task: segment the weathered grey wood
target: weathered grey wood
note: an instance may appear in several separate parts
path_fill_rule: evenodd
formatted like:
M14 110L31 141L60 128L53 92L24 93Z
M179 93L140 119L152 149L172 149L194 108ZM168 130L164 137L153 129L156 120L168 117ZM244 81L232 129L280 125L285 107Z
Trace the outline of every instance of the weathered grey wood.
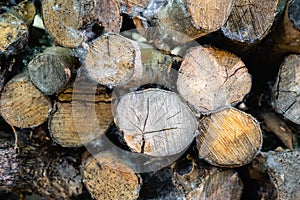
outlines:
M247 46L250 46L255 43L259 42L269 33L272 26L275 21L279 15L283 12L285 4L285 0L277 0L255 1L235 0L232 10L227 21L221 29L224 35L231 40Z
M275 107L276 111L284 116L284 117L297 124L300 124L300 100L299 96L300 80L300 56L295 54L290 54L292 55L287 56L281 66L279 72L276 82L273 89L273 99L275 103Z
M181 96L191 104L194 108L203 113L208 113L235 103L241 102L246 94L250 91L251 85L251 78L245 65L237 56L226 51L210 47L196 46L198 47L191 48L186 54L179 70L177 84L177 88Z
M42 124L47 120L48 116L52 109L52 105L50 100L45 96L31 83L27 74L21 73L16 76L7 83L3 89L1 96L0 105L0 112L2 116L10 125L22 128L26 128L35 127Z
M139 191L142 183L140 177L134 173L134 171L125 164L119 160L115 158L107 155L105 156L101 155L99 156L96 155L91 157L86 161L84 162L82 171L83 181L88 190L96 200L111 199L118 199L122 200L133 199L137 199L139 195Z
M41 195L43 198L51 200L72 199L81 194L83 189L82 178L80 172L78 160L80 160L81 152L59 152L59 149L52 146L52 143L45 130L41 128L35 129L30 135L30 132L25 130L18 131L19 140L18 141L18 149L13 149L14 140L12 131L3 130L3 126L0 135L0 189L10 191L28 193L28 194L33 193Z
M236 167L248 164L258 153L262 145L262 135L259 124L252 116L234 108L227 108L211 114L199 122L199 136L197 136L197 147L200 157L204 159L208 162L213 165L225 167Z
M79 61L72 55L72 51L70 49L59 47L49 47L44 52L37 55L31 60L27 66L30 78L34 85L42 92L47 95L52 95L61 91L67 84L75 68L79 66Z
M121 24L122 19L120 15L120 11L119 4L117 0L99 0L95 1L89 0L74 0L70 1L58 0L44 0L42 3L42 13L45 26L55 41L59 44L66 47L79 47L84 40L84 30L87 26L97 22L100 26L104 27L104 30L108 32L110 31L119 32Z
M120 98L115 111L115 122L123 133L124 139L127 144L133 151L159 157L177 154L189 146L195 136L196 128L196 120L190 110L175 93L158 89L149 89L141 91L128 93Z

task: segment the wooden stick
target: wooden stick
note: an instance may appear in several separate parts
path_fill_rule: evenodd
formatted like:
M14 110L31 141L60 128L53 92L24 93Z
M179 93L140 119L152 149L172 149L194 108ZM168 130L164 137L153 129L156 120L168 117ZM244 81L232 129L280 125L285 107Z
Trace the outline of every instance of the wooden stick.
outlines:
M275 108L277 112L283 115L284 117L297 124L300 124L300 108L299 104L300 102L299 98L300 76L300 56L295 54L287 56L282 64L278 74L277 80L274 85L273 92L273 99L275 104Z
M197 148L198 148L200 157L204 159L208 162L213 165L225 167L236 167L248 164L258 153L262 145L262 134L258 123L252 116L234 108L227 108L212 114L199 122L199 129L200 133L197 139Z
M250 91L251 85L251 78L243 62L236 56L226 51L210 47L205 47L199 46L190 49L185 56L180 68L179 71L177 83L177 87L179 94L201 113L208 113L235 103L241 102L246 94Z
M109 199L137 199L139 195L140 185L141 187L141 181L140 177L136 175L132 169L131 169L121 161L110 156L97 156L91 157L84 163L83 170L83 181L88 190L96 200Z
M181 152L189 146L196 134L196 121L190 110L175 93L166 91L159 89L147 89L142 91L128 93L120 98L115 111L115 122L124 135L124 139L127 144L133 151L159 157L174 155Z
M22 128L26 128L35 127L44 123L47 119L49 114L52 109L52 105L49 99L42 94L30 81L26 74L23 73L16 76L6 84L2 92L0 103L0 112L2 116L10 125Z

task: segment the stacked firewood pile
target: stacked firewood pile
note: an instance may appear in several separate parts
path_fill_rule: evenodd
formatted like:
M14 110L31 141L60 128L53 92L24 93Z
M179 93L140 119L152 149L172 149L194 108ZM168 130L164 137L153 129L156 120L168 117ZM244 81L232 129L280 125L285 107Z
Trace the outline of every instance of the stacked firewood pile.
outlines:
M245 199L300 199L300 158L299 147L300 119L300 0L269 0L263 1L219 0L63 0L17 1L7 0L0 2L0 191L1 199L31 199L33 194L36 199Z

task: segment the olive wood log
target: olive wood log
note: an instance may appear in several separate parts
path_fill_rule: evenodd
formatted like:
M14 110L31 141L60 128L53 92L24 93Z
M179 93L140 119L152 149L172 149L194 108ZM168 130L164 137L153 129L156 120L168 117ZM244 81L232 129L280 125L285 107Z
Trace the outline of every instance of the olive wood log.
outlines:
M115 158L107 155L103 156L104 155L98 156L96 155L89 158L83 165L82 175L84 184L88 190L96 200L101 200L118 199L123 200L131 199L129 200L137 199L139 195L139 191L141 186L141 178L130 168L126 164Z
M225 108L206 117L199 122L199 131L200 133L197 137L197 148L199 151L199 156L208 162L213 165L224 167L237 167L248 164L258 153L262 145L262 133L259 124L252 116L234 108Z
M41 195L42 197L50 200L73 199L83 192L82 178L79 167L80 163L76 161L81 159L81 153L72 151L72 153L65 151L66 152L61 152L56 148L52 146L52 143L45 130L41 127L37 128L30 133L24 129L17 132L19 138L18 143L18 149L13 148L13 135L12 131L5 130L2 123L0 134L0 189L17 192L30 194L32 193Z
M132 151L158 157L170 156L181 152L189 146L196 134L196 120L188 106L184 104L182 100L175 93L159 89L147 89L141 91L131 92L122 96L119 100L115 109L115 122L122 132L125 141Z
M184 58L179 70L177 85L178 93L190 104L197 110L202 113L209 113L213 111L236 103L241 102L246 94L249 93L251 86L251 78L245 65L237 56L226 51L210 47L197 46L189 49Z
M52 109L52 105L50 100L45 96L31 83L27 74L21 73L13 78L7 83L3 89L1 96L0 105L0 112L5 121L11 125L22 128L26 128L35 127L42 124L47 120L48 116Z
M300 100L299 96L300 82L300 55L292 54L285 57L284 61L281 66L278 75L276 83L274 84L273 93L273 98L275 105L275 110L289 120L299 125L300 125Z
M78 60L72 55L72 51L70 49L59 47L48 47L44 52L37 55L31 60L27 66L30 78L33 84L42 92L46 95L52 95L61 91L67 84L71 77L73 71L79 64Z
M42 10L43 20L46 28L55 41L57 43L65 47L77 47L81 45L84 40L84 31L88 25L98 23L99 26L104 27L104 31L109 32L119 32L121 24L122 19L120 15L120 11L119 4L117 0L99 0L95 1L89 0L73 0L69 1L59 0L44 0L42 3Z

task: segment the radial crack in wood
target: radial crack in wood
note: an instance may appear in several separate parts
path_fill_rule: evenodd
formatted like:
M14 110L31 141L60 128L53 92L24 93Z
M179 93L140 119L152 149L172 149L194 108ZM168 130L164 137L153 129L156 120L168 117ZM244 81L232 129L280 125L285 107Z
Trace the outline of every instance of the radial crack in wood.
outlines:
M158 157L163 156L173 155L182 151L189 146L195 136L196 126L196 120L190 110L175 93L166 91L159 89L149 89L141 91L129 93L121 97L116 107L115 120L116 123L124 135L124 139L129 147L134 151Z
M258 153L262 145L262 135L259 124L252 116L234 108L227 108L212 114L199 122L199 129L200 133L197 137L197 147L199 151L199 156L207 161L211 164L224 167L236 167L248 164Z
M249 73L243 62L236 56L226 51L210 47L205 47L199 46L190 49L185 56L180 68L179 71L177 83L177 88L181 96L189 102L194 108L203 113L209 113L213 111L230 105L236 103L241 102L246 94L249 93L251 86L251 78Z

